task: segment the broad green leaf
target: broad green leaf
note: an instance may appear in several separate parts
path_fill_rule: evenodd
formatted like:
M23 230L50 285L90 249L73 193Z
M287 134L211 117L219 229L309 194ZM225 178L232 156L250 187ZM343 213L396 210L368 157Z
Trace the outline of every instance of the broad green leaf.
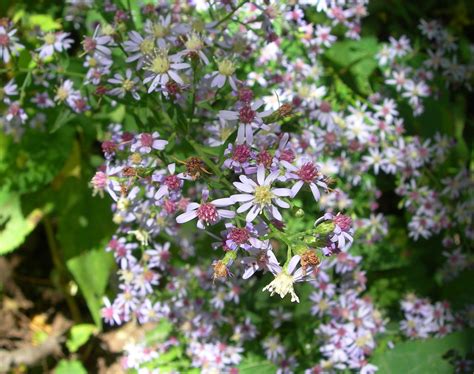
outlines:
M33 230L44 215L50 208L49 204L43 209L35 209L25 217L22 212L20 198L18 194L2 191L0 194L0 255L2 255L12 251L22 244L29 233Z
M66 262L67 267L73 276L79 287L84 297L96 325L100 328L102 327L102 321L100 312L102 305L102 298L104 295L110 273L114 263L113 256L109 253L105 252L103 248L86 252L79 256L72 258Z
M47 184L52 181L62 168L67 159L70 154L73 138L73 128L65 128L52 134L35 130L27 130L22 138L21 143L15 143L12 138L4 135L0 132L0 146L3 150L0 153L0 178L2 185L9 189L20 193L36 191Z
M97 331L97 327L92 324L80 324L72 327L70 331L70 335L66 343L67 348L71 352L75 352L90 339L91 336Z
M464 355L474 344L474 329L454 333L442 338L433 338L406 342L396 345L394 349L382 352L374 356L371 361L374 365L378 366L380 373L389 374L424 374L428 373L433 374L449 374L453 372L452 366L445 360L441 357L449 350L454 349Z
M277 369L275 365L267 360L254 354L250 354L244 358L238 367L239 374L251 374L255 373L262 374L274 374Z
M84 367L80 361L74 360L61 360L54 370L54 374L87 374L87 370Z
M369 82L369 78L373 72L377 67L377 62L375 56L379 48L377 41L374 37L366 37L359 40L346 40L335 43L323 56L336 65L337 73L348 85L358 90L360 93L367 94L371 91Z

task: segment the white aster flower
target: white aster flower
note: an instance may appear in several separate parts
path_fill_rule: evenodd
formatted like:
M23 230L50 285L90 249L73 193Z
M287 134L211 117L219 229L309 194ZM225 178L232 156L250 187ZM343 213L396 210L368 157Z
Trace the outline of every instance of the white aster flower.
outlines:
M240 191L245 192L242 194L236 194L231 197L234 201L242 203L236 212L239 213L249 211L246 217L246 222L251 222L260 214L265 211L275 219L281 221L282 217L276 205L282 208L290 208L289 204L280 198L291 196L291 190L287 188L272 188L271 184L279 177L279 171L272 172L265 179L265 168L261 163L257 170L257 181L255 182L243 174L240 177L240 182L234 182L234 186Z

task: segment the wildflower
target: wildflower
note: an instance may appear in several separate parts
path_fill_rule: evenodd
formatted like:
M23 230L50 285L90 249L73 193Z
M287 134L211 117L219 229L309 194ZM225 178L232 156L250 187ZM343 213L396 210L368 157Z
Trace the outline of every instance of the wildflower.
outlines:
M234 195L231 197L234 201L242 203L236 213L241 213L249 211L246 217L246 222L251 222L260 214L264 211L277 220L281 221L282 217L275 204L282 208L290 208L289 204L280 198L291 196L291 190L287 188L272 188L271 184L276 180L279 174L278 171L271 173L265 178L265 168L261 163L257 169L257 181L255 182L244 175L240 175L240 182L233 182L234 186L240 191L245 193Z
M155 181L160 181L161 185L154 197L156 200L160 200L164 196L168 195L173 192L175 193L180 191L182 187L183 183L182 179L184 178L184 174L180 173L181 174L175 174L176 170L176 165L173 163L167 166L169 174L168 176L154 174L152 178Z
M159 139L159 133L155 131L156 132L150 133L141 133L136 137L134 142L131 146L131 151L134 152L138 151L138 152L146 154L151 152L153 149L158 150L163 150L168 143L169 142L165 140Z
M181 56L178 54L168 55L168 50L164 48L160 48L158 49L154 49L152 53L146 56L144 68L146 70L144 84L151 83L148 90L148 94L152 92L159 86L164 88L171 79L180 84L185 84L178 73L179 70L187 69L191 66L189 64L181 62Z
M124 42L124 50L129 53L129 55L126 60L127 63L137 61L137 69L141 69L145 62L147 56L152 54L156 46L155 42L153 38L143 38L137 31L132 31L128 33L129 39Z
M43 42L45 43L36 50L39 51L39 56L41 59L45 59L53 55L55 51L60 52L64 51L70 48L73 42L73 39L67 37L71 34L64 32L49 32L43 35Z
M100 24L96 28L92 37L85 37L82 43L84 51L88 54L92 55L97 54L106 59L109 60L112 53L109 47L113 40L110 35L100 35Z
M205 229L205 225L214 224L223 218L231 218L235 217L235 212L224 209L217 209L219 208L229 206L234 204L234 200L231 198L225 198L217 199L207 203L208 191L204 189L202 197L201 203L190 203L187 207L186 212L180 215L176 219L176 223L182 224L198 217L197 227L201 229Z
M183 55L197 56L207 65L209 64L209 60L203 51L204 47L204 43L201 37L196 33L192 33L187 36L187 39L184 44L186 49L180 53Z
M291 196L295 197L305 183L308 184L316 201L320 200L320 194L318 186L323 188L323 189L327 190L327 185L324 180L324 176L320 173L317 166L312 162L307 162L303 163L301 167L298 168L288 162L284 160L280 162L291 172L288 174L288 178L298 180L295 184L291 189Z
M236 83L236 79L234 74L236 69L236 67L233 61L227 58L225 58L217 63L218 67L218 71L211 74L211 87L222 88L227 80L234 91L238 91Z
M124 78L121 74L117 73L112 78L107 81L112 84L116 84L120 86L112 89L108 93L111 95L116 96L120 98L124 98L127 93L131 93L132 97L136 100L141 99L137 91L139 87L137 87L139 80L137 77L132 78L132 71L129 69L127 69Z
M0 59L2 59L5 64L9 62L12 55L18 56L20 50L24 49L24 46L22 44L18 43L18 39L15 35L17 31L16 29L12 29L8 31L8 29L4 26L0 26Z
M253 142L253 129L268 128L263 122L263 118L267 117L271 114L272 110L260 112L256 111L265 103L261 100L259 100L251 105L250 104L246 104L237 111L221 110L219 113L219 118L229 121L238 121L239 124L237 136L237 143L239 144L248 143L250 146Z
M278 271L274 272L275 277L273 281L265 287L264 287L262 291L269 291L272 297L276 292L283 299L287 294L291 294L291 302L298 302L299 304L299 299L294 290L294 283L304 281L308 279L308 272L304 272L302 267L296 269L297 266L301 259L299 255L296 255L292 257L287 266L282 267L278 267Z
M12 79L2 88L0 88L0 101L2 101L6 104L9 104L10 102L9 96L17 96L18 94L18 87L14 80Z

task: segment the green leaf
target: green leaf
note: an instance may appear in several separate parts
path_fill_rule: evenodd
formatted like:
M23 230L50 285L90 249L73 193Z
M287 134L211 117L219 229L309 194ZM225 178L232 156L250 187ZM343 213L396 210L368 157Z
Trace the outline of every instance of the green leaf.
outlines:
M359 40L346 40L335 43L325 54L324 57L332 62L338 70L338 73L345 82L347 84L363 94L368 94L371 90L369 82L369 78L377 66L377 62L374 57L378 51L379 47L377 40L373 37L366 37Z
M72 327L70 331L70 335L66 343L67 348L71 352L75 352L90 339L91 336L97 331L97 327L92 324L80 324Z
M239 374L251 374L255 373L262 374L274 374L277 370L276 366L272 363L261 357L253 354L250 354L244 358L238 367Z
M422 340L410 341L396 345L394 349L377 354L372 358L372 363L378 367L380 373L389 374L423 374L427 373L434 374L449 374L453 372L452 366L445 360L441 357L449 350L454 349L464 355L474 344L474 330L471 329L466 331L458 332L448 335L442 338L433 338Z
M26 217L24 217L21 207L20 198L18 194L8 192L4 190L0 192L0 255L2 255L12 251L22 244L29 233L34 229L45 213L50 208L48 205L43 209L35 209Z
M0 174L0 180L5 187L20 193L36 191L53 180L57 173L61 170L69 155L72 147L73 141L74 129L67 126L51 135L47 133L34 130L27 130L22 138L21 143L15 143L12 138L0 133ZM54 147L50 146L54 143Z
M145 340L147 344L147 345L151 345L163 342L169 335L171 333L173 326L167 319L163 318L153 330L147 332L145 336Z
M100 328L102 327L102 321L100 312L102 305L102 298L104 295L110 273L114 263L112 254L107 252L103 248L84 253L82 255L72 258L66 262L67 267L73 276L79 287L84 297L96 325Z
M76 360L70 360L72 361L65 360L61 360L54 370L54 374L87 374L87 372L82 363Z
M38 26L41 30L46 32L60 29L62 28L61 23L57 22L59 21L54 20L52 16L48 14L36 14L28 17L28 19L27 23L29 27L33 27Z

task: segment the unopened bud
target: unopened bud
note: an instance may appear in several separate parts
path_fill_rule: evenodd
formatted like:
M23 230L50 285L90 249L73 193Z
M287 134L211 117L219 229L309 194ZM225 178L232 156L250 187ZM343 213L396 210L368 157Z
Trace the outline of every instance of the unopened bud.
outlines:
M295 214L296 217L299 218L303 217L305 214L304 210L300 208L300 209L297 210Z

